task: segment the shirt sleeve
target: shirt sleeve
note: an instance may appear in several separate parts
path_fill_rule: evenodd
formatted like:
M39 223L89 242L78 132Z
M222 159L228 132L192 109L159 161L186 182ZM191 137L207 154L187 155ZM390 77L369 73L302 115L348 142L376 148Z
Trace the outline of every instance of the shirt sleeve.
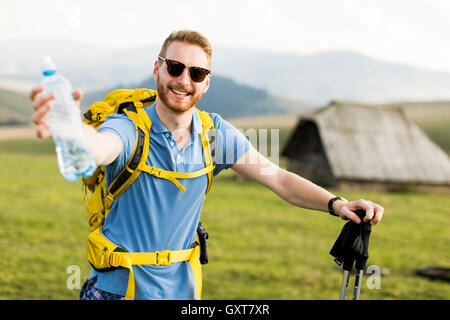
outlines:
M222 170L231 168L237 161L242 156L250 149L251 145L247 138L237 128L217 114L211 113L215 128L216 142L215 146L216 164L214 171L214 175L219 174Z
M113 133L117 135L121 140L122 144L122 149L120 153L116 159L109 165L105 167L107 175L107 180L108 184L120 171L123 168L130 158L133 152L135 146L136 140L136 132L133 121L125 115L121 114L112 114L105 119L105 121L102 125L98 130L98 132L108 131Z

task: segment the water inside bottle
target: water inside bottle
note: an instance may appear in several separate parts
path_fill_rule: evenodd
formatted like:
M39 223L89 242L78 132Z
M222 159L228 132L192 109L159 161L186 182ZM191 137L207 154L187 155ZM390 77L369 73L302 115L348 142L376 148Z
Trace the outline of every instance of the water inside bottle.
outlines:
M87 177L91 176L95 171L97 167L93 158L89 151L84 148L79 146L79 144L74 141L66 140L62 140L58 139L58 141L55 141L58 164L60 171L64 178L71 182L77 181L80 176Z

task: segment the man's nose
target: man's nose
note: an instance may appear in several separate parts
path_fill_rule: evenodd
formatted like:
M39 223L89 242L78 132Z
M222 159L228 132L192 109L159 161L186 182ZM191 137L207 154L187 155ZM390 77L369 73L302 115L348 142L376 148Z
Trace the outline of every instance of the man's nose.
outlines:
M190 81L189 70L188 68L185 68L182 73L178 76L176 80L177 82L178 83L184 86L190 85Z

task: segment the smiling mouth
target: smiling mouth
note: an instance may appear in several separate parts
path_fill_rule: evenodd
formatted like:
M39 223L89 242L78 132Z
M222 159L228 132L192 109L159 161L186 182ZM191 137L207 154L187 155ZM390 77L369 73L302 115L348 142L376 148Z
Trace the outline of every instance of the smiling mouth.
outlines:
M190 95L192 93L185 91L178 90L171 88L169 89L175 94L179 96L183 96L185 97Z

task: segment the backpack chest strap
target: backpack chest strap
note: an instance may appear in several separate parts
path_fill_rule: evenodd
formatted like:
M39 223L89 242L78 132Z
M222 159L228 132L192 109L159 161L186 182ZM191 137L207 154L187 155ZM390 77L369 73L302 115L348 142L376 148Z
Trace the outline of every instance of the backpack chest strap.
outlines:
M194 178L210 173L214 169L214 165L208 165L204 168L193 172L180 172L168 171L150 166L149 166L144 163L139 166L140 170L148 173L156 177L168 180L175 184L182 192L186 192L186 188L176 179L189 179Z

